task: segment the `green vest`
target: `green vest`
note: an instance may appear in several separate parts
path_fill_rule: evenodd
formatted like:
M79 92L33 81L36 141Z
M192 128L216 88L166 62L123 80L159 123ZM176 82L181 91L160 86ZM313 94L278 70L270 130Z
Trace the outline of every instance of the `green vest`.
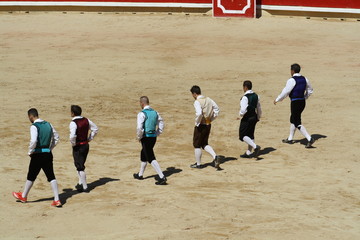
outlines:
M49 123L45 121L41 122L36 122L31 125L34 125L36 127L38 132L37 143L35 150L36 153L46 152L50 152L51 151L50 146L52 141L53 135L52 127L51 127L50 123Z
M143 109L142 111L145 115L144 129L144 133L146 137L156 137L156 128L158 119L158 115L156 111L150 108L146 109Z

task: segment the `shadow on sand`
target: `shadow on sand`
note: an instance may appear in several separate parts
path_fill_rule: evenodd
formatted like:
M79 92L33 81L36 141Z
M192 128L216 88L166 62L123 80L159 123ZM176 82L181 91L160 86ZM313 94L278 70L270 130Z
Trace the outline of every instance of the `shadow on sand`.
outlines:
M315 141L314 143L318 140L322 138L327 138L327 136L319 134L312 134L311 136ZM304 138L300 140L294 140L294 143L300 143L302 145L306 145L308 142L309 141L305 138ZM313 146L312 146L309 148L317 148Z
M104 178L100 178L97 180L93 182L88 184L88 191L90 192L94 189L100 186L104 185L109 182L116 181L120 181L120 179L116 179L105 177ZM62 193L59 194L59 198L63 206L64 205L65 205L68 199L75 195L79 194L80 192L77 191L77 190L69 188L65 188ZM40 199L33 201L27 201L30 202L36 202L49 201L53 200L53 197L49 198L46 198Z

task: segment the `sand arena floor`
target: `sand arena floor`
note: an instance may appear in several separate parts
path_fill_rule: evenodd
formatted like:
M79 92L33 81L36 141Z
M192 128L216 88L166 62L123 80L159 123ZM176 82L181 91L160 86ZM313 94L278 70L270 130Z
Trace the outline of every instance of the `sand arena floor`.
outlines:
M193 15L105 14L20 13L16 14L0 14L0 97L2 118L0 125L0 239L285 239L360 239L359 109L360 23L355 21L323 20L281 17L265 17L253 20L235 19L215 19L208 16ZM64 207L60 209L51 208L52 192L43 172L39 176L25 204L17 203L11 195L11 191L22 191L28 167L27 147L29 139L29 123L26 112L31 107L37 107L42 118L51 122L60 134L61 141L54 151L54 166ZM146 171L144 181L133 180L132 174L138 171L140 146L135 139L136 115L139 110L138 97L148 95L152 106L162 114L166 125L165 132L158 140L155 150L159 162L168 177L168 186L155 186L154 181L155 171L149 166ZM209 166L200 170L188 168L194 161L192 143L194 110L189 88L195 84L199 85L205 95L214 99L220 107L221 115L213 124L210 143L218 153L226 157L220 172ZM290 75L289 67L294 61L302 65L302 72L312 83L314 91L303 114L303 124L316 140L313 149L305 149L303 137L297 132L294 138L300 141L293 145L284 145L280 140L288 136L289 102L288 98L274 107L272 102L282 89ZM93 190L88 194L78 194L73 188L77 181L68 137L71 103L82 106L84 115L96 123L101 130L91 145L87 165L88 181ZM247 79L253 82L253 88L261 97L263 116L256 129L256 141L263 149L260 161L238 158L247 147L238 140L238 122L239 100L242 94L242 81ZM211 162L211 157L204 152L203 163Z

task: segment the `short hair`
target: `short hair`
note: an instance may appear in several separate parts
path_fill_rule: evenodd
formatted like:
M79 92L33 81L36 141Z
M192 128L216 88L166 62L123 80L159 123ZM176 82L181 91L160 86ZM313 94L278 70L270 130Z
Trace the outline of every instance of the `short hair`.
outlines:
M192 86L192 88L190 90L191 93L196 93L194 94L200 95L201 94L201 90L199 86L196 85Z
M243 83L243 87L247 87L248 90L251 90L252 88L252 82L249 80L245 80Z
M291 65L291 71L292 69L295 73L299 73L301 70L301 68L299 64L295 63Z
M80 116L82 112L82 110L80 106L76 105L71 105L71 112L76 116Z
M149 98L146 96L141 96L140 99L141 104L142 103L149 104Z
M36 117L38 117L38 113L37 109L33 108L32 108L28 110L28 116L31 116L29 115Z

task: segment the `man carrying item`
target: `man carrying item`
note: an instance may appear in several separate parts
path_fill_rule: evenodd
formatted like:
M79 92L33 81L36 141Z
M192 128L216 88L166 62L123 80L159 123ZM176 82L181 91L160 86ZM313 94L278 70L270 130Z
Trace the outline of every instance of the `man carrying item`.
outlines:
M240 104L240 110L239 115L242 117L239 129L239 139L247 143L248 145L248 150L243 154L239 156L242 158L249 158L253 157L257 158L259 154L261 147L255 144L254 139L254 135L256 123L260 120L261 115L262 111L261 112L261 107L258 95L252 91L252 82L247 80L243 82L243 87L244 95L241 99ZM251 151L254 149L253 155L251 155Z
M154 184L159 185L166 185L167 180L162 171L159 164L156 159L153 149L155 145L158 136L162 133L164 128L164 124L163 120L159 114L153 109L149 105L149 98L146 96L141 96L140 99L140 106L143 110L137 114L137 138L141 143L142 147L140 156L141 164L139 173L134 173L133 175L134 179L143 180L143 175L148 162L151 164L159 176L159 180Z
M312 138L301 123L301 115L305 107L306 103L306 99L313 93L313 89L308 79L301 75L300 72L301 68L300 65L295 63L291 65L291 78L287 82L285 87L280 94L274 101L275 106L277 102L281 101L289 95L291 102L290 131L289 138L281 140L283 143L294 144L293 138L295 133L296 127L300 132L308 141L305 147L310 149L315 140Z
M195 149L195 155L196 163L189 166L192 168L202 168L201 162L202 148L212 156L215 167L218 170L220 170L220 156L217 156L213 149L208 143L211 127L211 122L215 120L219 114L219 108L213 100L208 97L201 95L201 90L199 86L195 85L190 89L192 95L195 100L194 102L195 114L195 123L193 139L193 145Z
M71 105L71 114L72 120L69 125L70 131L70 142L73 149L72 154L73 152L74 163L78 173L79 182L75 187L78 192L90 192L86 181L85 164L89 150L89 142L92 141L98 132L98 127L90 120L86 118L81 116L82 110L80 106L76 105ZM90 130L90 135L88 134Z
M30 128L30 133L31 137L29 146L29 150L28 154L31 158L28 171L27 178L23 192L13 192L12 195L21 202L26 203L28 194L41 169L43 170L47 178L48 182L50 182L54 195L54 200L50 206L61 207L62 205L59 199L58 186L54 173L53 166L53 160L52 149L56 146L59 141L59 136L54 127L50 123L39 118L38 111L34 108L28 109L28 118L32 124Z

